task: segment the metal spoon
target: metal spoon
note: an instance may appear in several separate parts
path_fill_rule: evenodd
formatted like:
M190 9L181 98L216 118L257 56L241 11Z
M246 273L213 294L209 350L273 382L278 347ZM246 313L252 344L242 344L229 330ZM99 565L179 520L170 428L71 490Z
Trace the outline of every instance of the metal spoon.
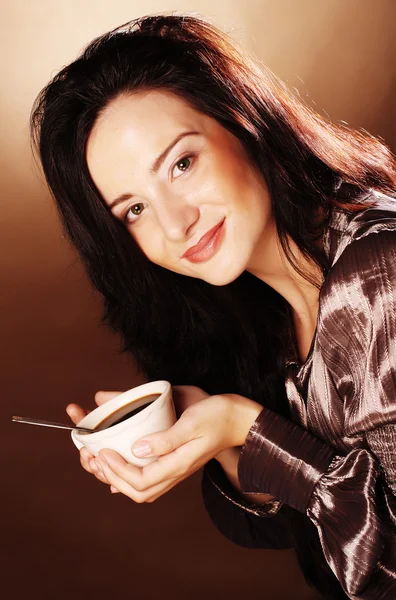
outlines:
M30 424L48 427L58 428L62 429L71 430L77 431L81 433L93 433L94 430L82 427L72 426L68 425L45 420L18 416L13 416L12 419L13 422L25 423Z

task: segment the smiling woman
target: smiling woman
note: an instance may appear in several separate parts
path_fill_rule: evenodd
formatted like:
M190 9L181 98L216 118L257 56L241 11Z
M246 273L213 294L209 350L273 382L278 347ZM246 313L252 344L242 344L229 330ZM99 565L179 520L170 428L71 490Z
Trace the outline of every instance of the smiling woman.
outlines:
M182 98L167 91L154 91L118 96L103 110L88 138L86 156L90 174L103 199L118 219L126 225L128 231L151 262L181 274L202 279L213 285L225 285L235 280L245 270L252 270L254 263L266 264L254 254L260 239L275 238L275 227L271 215L269 194L264 180L239 141L214 119L196 110ZM156 114L161 115L159 122L152 116ZM222 251L217 253L222 241Z
M396 467L393 450L396 443L396 287L396 181L394 157L383 143L370 136L328 123L293 96L282 83L212 24L188 15L142 17L92 41L79 57L59 72L38 97L31 116L32 137L66 229L105 305L104 320L116 330L148 379L165 379L172 383L179 419L170 430L145 437L132 446L135 455L159 457L141 470L127 463L116 453L104 450L96 458L83 448L80 461L86 470L136 502L151 502L203 466L203 492L206 508L220 531L240 545L263 548L294 547L307 581L329 599L395 600L396 594ZM75 423L87 412L75 404L66 409ZM97 403L110 399L111 393L99 393Z

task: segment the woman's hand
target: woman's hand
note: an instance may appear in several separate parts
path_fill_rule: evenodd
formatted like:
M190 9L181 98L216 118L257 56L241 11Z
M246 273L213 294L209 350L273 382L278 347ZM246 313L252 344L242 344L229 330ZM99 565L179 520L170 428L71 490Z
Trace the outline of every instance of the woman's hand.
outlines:
M196 386L177 386L173 388L177 412L181 415L178 421L168 430L146 436L133 444L132 449L136 456L158 456L158 459L142 468L129 464L117 453L109 449L101 450L95 461L102 470L103 478L116 489L136 502L152 502L228 448L242 445L254 421L262 410L262 406L251 400L235 394L224 394L211 396Z
M95 461L95 457L86 447L82 447L80 451L80 462L83 468L88 472L95 475L101 482L109 484L104 475ZM66 412L73 422L74 424L78 424L90 411L83 408L76 404L69 404L66 408ZM119 391L98 391L95 395L95 401L98 407L123 392Z

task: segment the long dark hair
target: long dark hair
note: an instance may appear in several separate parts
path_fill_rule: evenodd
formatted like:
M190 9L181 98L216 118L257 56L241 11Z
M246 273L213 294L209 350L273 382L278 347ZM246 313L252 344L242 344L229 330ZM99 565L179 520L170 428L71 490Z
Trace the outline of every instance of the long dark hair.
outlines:
M209 23L192 15L143 16L94 39L73 63L63 68L39 94L31 114L31 139L40 157L46 179L55 199L65 228L85 265L89 278L104 297L104 321L122 336L125 349L133 354L139 367L149 379L164 378L174 383L198 385L210 393L233 392L247 396L283 414L288 414L284 385L284 359L290 339L290 309L284 298L263 282L246 272L227 286L213 286L203 281L171 272L151 263L142 253L124 227L109 211L89 174L85 157L87 139L97 118L117 95L144 90L164 90L177 94L199 111L213 118L240 140L254 163L262 172L268 185L279 238L289 260L300 273L319 287L294 261L286 237L291 237L305 256L316 262L325 276L329 265L318 243L333 206L349 211L361 210L368 190L373 189L388 193L394 191L396 178L393 157L387 147L372 136L327 122L289 92L283 84L228 36Z

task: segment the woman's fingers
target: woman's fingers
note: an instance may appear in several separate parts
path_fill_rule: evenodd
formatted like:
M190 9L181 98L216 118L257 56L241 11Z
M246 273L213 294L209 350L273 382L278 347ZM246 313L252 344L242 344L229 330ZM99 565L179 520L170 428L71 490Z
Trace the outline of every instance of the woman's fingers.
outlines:
M110 483L106 477L101 466L99 465L95 459L93 459L90 463L89 465L92 472L95 477L103 483L108 484Z
M181 481L189 475L187 474L180 478L176 478L163 482L143 491L136 490L125 478L125 472L123 472L123 476L121 476L114 471L101 457L97 460L101 465L106 478L111 485L111 489L114 489L126 496L137 503L151 502L167 492Z
M80 451L80 462L82 467L88 472L92 474L93 472L90 465L91 461L95 458L93 454L89 452L88 448L82 447Z
M81 407L75 403L71 403L66 407L66 411L68 415L73 422L75 424L79 423L88 413L89 411L85 410Z
M80 462L82 467L88 472L96 477L100 481L105 484L109 485L109 482L104 474L102 469L97 463L95 457L92 453L87 450L84 446L80 451ZM114 486L110 486L112 489L112 493L118 493L118 490Z
M98 406L99 406L105 403L115 397L123 393L122 391L97 391L95 395L95 401Z
M80 451L80 461L81 465L88 473L92 474L103 483L109 484L100 466L98 465L94 455L88 451L84 446Z

